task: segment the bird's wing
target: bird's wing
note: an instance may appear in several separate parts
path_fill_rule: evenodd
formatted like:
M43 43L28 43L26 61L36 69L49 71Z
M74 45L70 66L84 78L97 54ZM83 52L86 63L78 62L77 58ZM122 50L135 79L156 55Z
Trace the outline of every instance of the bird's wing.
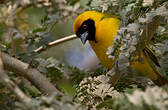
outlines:
M158 60L154 52L147 46L143 49L144 54L148 56L153 63L159 67L160 67L159 61Z

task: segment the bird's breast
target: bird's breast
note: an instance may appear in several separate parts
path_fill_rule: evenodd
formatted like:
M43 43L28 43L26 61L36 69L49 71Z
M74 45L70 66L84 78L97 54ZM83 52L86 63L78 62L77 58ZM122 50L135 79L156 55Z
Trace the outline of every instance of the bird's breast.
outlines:
M107 42L105 43L98 41L95 43L94 41L90 41L90 44L92 48L97 56L101 63L101 64L110 69L112 68L113 61L110 57L109 59L108 56L106 53L108 49L108 47L112 45L112 42Z

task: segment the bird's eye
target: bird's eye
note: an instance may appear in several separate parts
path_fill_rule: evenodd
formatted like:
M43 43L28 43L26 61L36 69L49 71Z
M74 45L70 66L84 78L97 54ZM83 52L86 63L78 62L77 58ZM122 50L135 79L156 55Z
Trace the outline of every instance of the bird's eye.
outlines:
M87 25L85 23L83 26L83 29L87 29Z

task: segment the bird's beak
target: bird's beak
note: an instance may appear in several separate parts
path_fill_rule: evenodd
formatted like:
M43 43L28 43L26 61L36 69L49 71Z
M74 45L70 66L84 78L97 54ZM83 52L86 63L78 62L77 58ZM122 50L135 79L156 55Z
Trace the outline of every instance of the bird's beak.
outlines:
M89 35L87 31L82 34L79 35L81 36L79 36L81 40L81 41L83 44L84 45L88 39L88 35Z

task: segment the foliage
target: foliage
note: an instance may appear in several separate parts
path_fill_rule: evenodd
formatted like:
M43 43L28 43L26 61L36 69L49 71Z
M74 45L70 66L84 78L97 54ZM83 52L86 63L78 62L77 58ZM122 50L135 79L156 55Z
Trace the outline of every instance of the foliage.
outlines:
M128 93L120 95L121 96L115 99L110 99L105 102L102 103L97 106L97 108L99 108L106 107L110 109L121 110L135 110L133 109L142 110L150 110L148 109L155 110L166 110L168 106L167 107L168 99L167 101L168 93L167 88L165 89L157 87L148 88L144 91L139 90L135 90L132 94L128 94Z
M71 97L67 96L62 96L64 97L58 96L54 93L52 94L54 95L48 96L42 96L36 100L32 100L30 104L29 102L29 105L24 103L17 102L16 105L16 110L58 110L62 109L60 110L64 109L63 110L69 109L72 110L70 109L74 110L72 109L77 110L75 109L81 110L86 109L86 107L76 103L71 102Z
M110 79L108 79L110 78L104 75L99 75L101 76L91 78L91 77L86 78L82 80L82 81L79 85L77 89L77 96L76 101L78 102L82 102L80 103L85 104L90 108L94 108L99 104L107 99L112 98L119 96L119 92L113 89L115 88L110 86L112 85L108 83Z

